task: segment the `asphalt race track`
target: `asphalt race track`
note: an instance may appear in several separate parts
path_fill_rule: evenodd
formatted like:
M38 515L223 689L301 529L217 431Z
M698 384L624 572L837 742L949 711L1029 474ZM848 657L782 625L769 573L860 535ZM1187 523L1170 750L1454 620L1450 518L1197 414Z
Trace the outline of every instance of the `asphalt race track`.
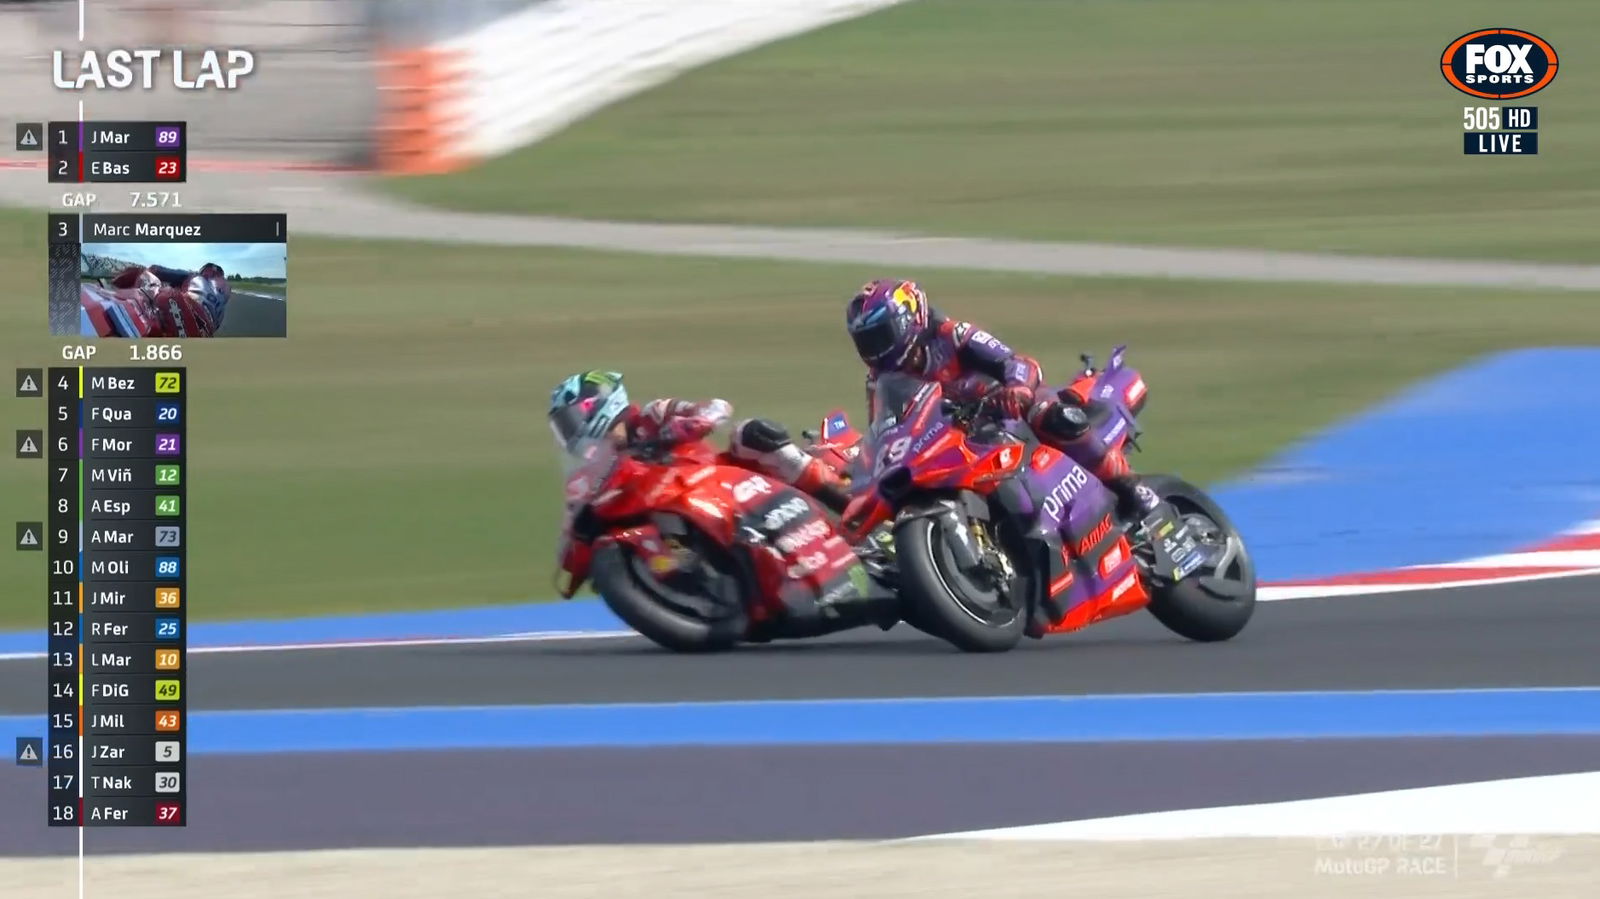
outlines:
M1263 603L1243 635L1227 643L1204 645L1185 642L1142 613L1069 635L1022 643L1013 653L966 656L905 626L848 632L831 639L754 646L717 656L672 656L640 638L193 656L193 709L599 703L856 697L975 696L1355 689L1582 686L1600 683L1600 657L1594 632L1600 577L1579 577L1496 586ZM36 662L0 662L0 715L43 711L44 668Z
M87 834L90 852L879 838L1191 807L1269 801L1487 779L1592 770L1600 756L1600 735L1486 737L779 746L664 746L198 755L190 762L190 826L181 831L96 829ZM857 632L831 640L755 647L715 657L673 656L637 638L205 655L193 657L191 710L703 702L733 700L1555 687L1600 685L1593 604L1600 578L1588 576L1496 586L1263 603L1249 629L1229 644L1199 645L1178 640L1144 614L994 656L965 656L908 629ZM0 807L41 810L0 819L0 855L76 852L73 831L42 828L44 793L37 770L0 766ZM44 667L36 660L0 661L0 716L42 712Z

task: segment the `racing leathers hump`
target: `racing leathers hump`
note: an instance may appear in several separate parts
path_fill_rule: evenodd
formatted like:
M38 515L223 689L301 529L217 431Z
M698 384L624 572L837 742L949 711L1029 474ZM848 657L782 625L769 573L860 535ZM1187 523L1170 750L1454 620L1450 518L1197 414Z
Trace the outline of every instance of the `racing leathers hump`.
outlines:
M848 500L848 493L837 474L823 462L800 449L780 423L766 419L748 419L735 425L725 457L729 463L754 470L808 493L835 511L842 511ZM629 410L625 417L625 439L629 445L679 443L702 439L731 417L732 407L726 400L716 399L700 402L680 399L662 398Z
M1033 403L1035 394L1042 382L1042 372L1037 362L1030 357L1016 352L993 335L971 323L935 316L932 331L925 343L909 356L899 372L947 386L965 381L968 385L976 378L986 378L996 382L1008 413L1019 419ZM869 369L866 383L869 420L875 420L878 410L873 407L878 371Z
M631 407L624 415L627 442L629 446L650 443L674 444L703 439L731 416L732 407L727 401L719 399L697 402L681 399L663 398L654 400L640 407Z

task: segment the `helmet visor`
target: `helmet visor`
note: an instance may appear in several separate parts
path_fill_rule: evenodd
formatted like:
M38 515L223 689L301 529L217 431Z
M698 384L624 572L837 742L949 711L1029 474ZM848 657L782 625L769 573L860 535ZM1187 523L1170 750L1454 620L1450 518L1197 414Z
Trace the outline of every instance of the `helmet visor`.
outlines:
M585 434L588 424L589 415L584 403L575 403L551 411L548 416L548 421L556 442L557 448L564 453L570 451Z
M877 362L886 358L895 349L898 335L893 318L889 316L882 316L876 320L850 328L850 333L859 356L864 362Z

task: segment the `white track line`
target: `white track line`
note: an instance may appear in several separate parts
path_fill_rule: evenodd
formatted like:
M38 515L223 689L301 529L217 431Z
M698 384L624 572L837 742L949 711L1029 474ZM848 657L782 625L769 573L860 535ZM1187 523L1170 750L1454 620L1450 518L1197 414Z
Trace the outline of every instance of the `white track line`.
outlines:
M1252 837L1309 837L1380 834L1473 835L1504 834L1600 834L1600 771L1485 781L1278 802L1156 812L924 836L911 841L958 839L1020 841L1087 840L1168 840Z
M1258 602L1268 602L1303 599L1345 597L1499 585L1565 578L1600 574L1600 568L1578 570L1557 570L1508 576L1475 578L1464 574L1467 579L1438 583L1392 584L1364 584L1265 586L1258 588Z
M189 654L227 654L269 652L433 646L597 640L639 637L636 633L629 631L560 631L556 632L527 632L493 636L412 638L339 642L313 642L286 644L231 645L202 647L193 647L187 650ZM35 659L44 658L45 652L0 653L0 661Z
M1595 569L1600 568L1600 549L1584 549L1580 550L1557 550L1533 551L1494 555L1445 564L1436 567L1461 569L1482 568L1505 568L1522 567L1571 569L1580 568Z

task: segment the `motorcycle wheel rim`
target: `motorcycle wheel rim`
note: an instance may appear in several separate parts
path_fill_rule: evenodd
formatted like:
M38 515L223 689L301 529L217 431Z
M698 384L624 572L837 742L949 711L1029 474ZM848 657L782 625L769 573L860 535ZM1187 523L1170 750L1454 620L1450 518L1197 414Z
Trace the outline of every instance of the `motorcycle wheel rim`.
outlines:
M943 591L950 596L962 613L985 627L1002 628L1011 623L1020 613L1020 609L1007 604L997 589L985 590L963 575L947 573L946 564L954 565L953 556L941 537L942 525L935 523L926 529L927 548L933 564L933 573ZM970 597L974 595L993 597L993 602L980 604L976 610ZM960 590L952 582L952 578L965 588Z
M652 600L674 614L707 624L715 623L728 619L738 612L705 592L680 590L651 572L643 560L633 553L627 553L630 574ZM687 577L680 573L674 577Z
M1226 557L1231 552L1232 557L1226 567L1220 570L1214 565L1208 564L1201 567L1200 571L1209 571L1213 577L1237 583L1245 583L1248 557L1243 545L1232 533L1195 504L1177 497L1167 499L1173 504L1184 521L1199 534L1207 535L1201 540L1203 545L1214 547Z

